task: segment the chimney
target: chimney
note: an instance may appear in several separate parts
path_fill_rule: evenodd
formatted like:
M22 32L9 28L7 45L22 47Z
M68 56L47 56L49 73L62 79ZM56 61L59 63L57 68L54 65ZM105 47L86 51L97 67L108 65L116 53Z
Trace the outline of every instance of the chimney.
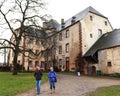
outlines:
M61 22L61 24L64 24L64 19L62 17Z

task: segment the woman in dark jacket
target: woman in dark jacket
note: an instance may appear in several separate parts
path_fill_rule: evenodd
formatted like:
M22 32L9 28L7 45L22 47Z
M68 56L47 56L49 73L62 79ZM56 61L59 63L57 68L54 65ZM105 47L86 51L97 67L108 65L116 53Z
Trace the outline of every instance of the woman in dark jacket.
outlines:
M34 76L36 80L37 93L38 94L40 94L40 90L42 79L41 81L42 77L42 73L39 66L38 67L37 65L36 70L34 74Z

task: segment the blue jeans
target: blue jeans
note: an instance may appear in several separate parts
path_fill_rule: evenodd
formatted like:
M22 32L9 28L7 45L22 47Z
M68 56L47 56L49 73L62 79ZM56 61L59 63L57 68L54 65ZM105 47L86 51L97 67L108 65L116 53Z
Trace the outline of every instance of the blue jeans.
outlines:
M41 82L43 81L40 80L36 80L36 81L37 93L40 93Z
M53 87L55 91L55 82L50 82L50 87L51 91Z

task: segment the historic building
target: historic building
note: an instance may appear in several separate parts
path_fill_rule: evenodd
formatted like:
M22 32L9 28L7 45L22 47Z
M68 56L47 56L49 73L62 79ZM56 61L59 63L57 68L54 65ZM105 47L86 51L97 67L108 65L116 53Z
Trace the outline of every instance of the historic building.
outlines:
M63 70L75 71L76 70L81 72L87 74L86 71L87 64L83 58L84 55L90 48L102 35L103 34L109 32L113 30L111 25L107 17L106 17L97 11L93 8L91 7L89 7L87 8L81 12L75 15L66 21L65 22L63 18L61 21L61 25L58 27L58 31L57 34L59 38L58 45L59 43L59 52L56 56L59 62L58 65Z
M98 71L95 66L96 66L95 64L99 64L98 63L94 57L97 55L92 55L92 58L89 58L88 53L87 55L88 52L91 48L103 34L107 33L112 31L113 29L107 17L106 17L96 10L90 6L79 13L73 16L69 19L65 21L64 19L61 19L61 24L59 24L54 20L52 19L51 21L43 23L43 27L48 29L46 32L47 36L46 40L47 40L46 44L47 43L52 40L52 45L54 45L53 49L52 50L53 54L47 58L44 58L40 57L36 59L32 60L27 58L24 58L24 56L19 56L19 60L18 61L25 66L26 71L28 68L29 67L34 69L36 64L44 68L54 65L56 66L63 71L79 71L82 73L86 74L90 73L91 75L93 71ZM41 51L47 49L41 45L39 46L35 43L36 41L29 36L27 38L22 40L23 45L33 48L35 49L32 49L37 51L37 50ZM95 65L92 72L91 69L89 67L90 65L91 67L93 63L94 65ZM11 56L10 61L12 64L12 53L11 51L10 58ZM33 42L34 41L31 45L29 44L28 43L29 40ZM50 62L46 65L45 60L46 62L46 60ZM52 46L48 44L49 46L53 47ZM51 62L51 60L53 61L55 62Z
M86 70L88 74L95 74L97 70L99 72L100 70L101 74L107 74L120 73L120 37L119 39L120 35L120 29L116 29L108 33L106 33L100 37L86 53L84 56L85 56L87 63L87 67L86 69L88 70Z
M24 51L21 53L20 52L18 58L17 62L25 68L25 70L34 70L35 68L35 66L39 65L40 67L41 62L44 61L44 57L43 59L42 57L38 55L41 51L42 49L43 51L43 46L41 45L41 41L38 40L40 40L39 38L43 39L42 38L44 37L45 33L39 30L33 28L29 28L27 29L26 30L26 31L23 35L19 46L22 46L20 47L24 49L22 50L31 49L33 51L36 56L32 56L34 55L30 52L25 52ZM14 52L11 50L10 49L9 56L9 64L12 65L13 61ZM13 34L10 40L13 42L15 42L14 36ZM20 29L16 29L15 32L18 32L19 30ZM22 54L23 52L25 53L23 54Z

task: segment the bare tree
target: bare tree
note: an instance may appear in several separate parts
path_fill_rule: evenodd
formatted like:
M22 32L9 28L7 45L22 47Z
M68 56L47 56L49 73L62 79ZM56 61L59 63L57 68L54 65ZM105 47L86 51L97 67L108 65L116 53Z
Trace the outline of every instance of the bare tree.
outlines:
M12 49L14 53L13 64L14 64L13 71L13 75L17 75L17 62L18 54L21 53L25 53L22 51L31 51L30 49L26 49L26 50L20 46L20 42L22 38L22 36L23 36L26 29L32 26L33 27L38 29L42 29L40 25L41 20L46 20L47 15L46 14L45 15L43 10L46 9L46 3L41 0L1 0L0 3L0 25L3 29L3 27L10 30L13 35L14 39L14 42L11 42L10 40L3 38L0 39L1 43L0 44L0 49L7 48ZM3 46L6 42L10 45L12 46ZM17 28L19 30L13 30Z
M45 61L45 69L47 69L51 66L56 66L57 62L57 59L56 54L58 51L57 47L58 49L58 36L57 32L58 34L58 29L57 29L60 25L56 20L52 19L47 22L44 22L43 25L46 31L47 37L46 35L46 39L43 39L42 44L42 45L44 48L44 50L42 50L42 56L44 57Z
M44 48L44 50L42 50L42 56L44 57L45 61L46 65L45 63L45 67L46 71L50 66L56 66L57 61L56 54L57 50L58 51L57 47L58 49L58 44L57 37L54 33L54 35L49 37L48 35L48 38L44 39L42 44Z

